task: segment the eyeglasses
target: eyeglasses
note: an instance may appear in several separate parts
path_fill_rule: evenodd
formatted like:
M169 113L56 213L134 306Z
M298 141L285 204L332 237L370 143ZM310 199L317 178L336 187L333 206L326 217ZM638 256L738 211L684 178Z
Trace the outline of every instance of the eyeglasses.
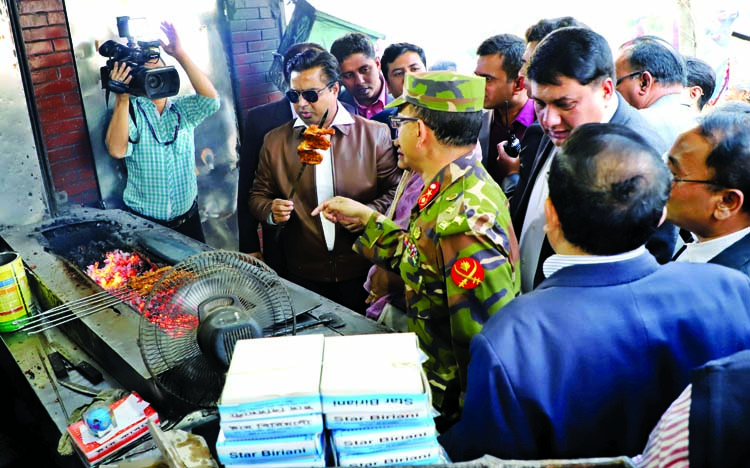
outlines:
M632 72L616 79L616 87L620 85L626 79L634 77L639 76L645 72L647 70L642 70L638 71Z
M335 80L328 83L325 87L318 89L313 89L301 91L294 90L290 89L285 93L287 98L290 102L294 104L299 102L300 95L309 103L313 103L317 102L319 98L319 94L323 91L331 87L336 82Z
M703 180L685 179L675 176L673 176L673 183L685 182L688 183L695 183L720 186L721 185L717 182L713 180Z
M398 130L405 123L411 121L419 121L420 119L415 117L411 117L399 115L393 115L389 117L389 119L391 128Z

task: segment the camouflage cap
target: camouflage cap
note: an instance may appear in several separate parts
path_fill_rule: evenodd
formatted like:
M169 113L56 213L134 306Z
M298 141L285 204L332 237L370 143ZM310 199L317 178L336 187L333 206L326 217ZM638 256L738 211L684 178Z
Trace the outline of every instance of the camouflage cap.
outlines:
M438 111L453 112L470 112L481 111L483 107L485 83L485 79L481 77L460 74L452 71L430 71L410 74L405 75L404 91L401 96L384 107L389 108L396 107L406 103Z

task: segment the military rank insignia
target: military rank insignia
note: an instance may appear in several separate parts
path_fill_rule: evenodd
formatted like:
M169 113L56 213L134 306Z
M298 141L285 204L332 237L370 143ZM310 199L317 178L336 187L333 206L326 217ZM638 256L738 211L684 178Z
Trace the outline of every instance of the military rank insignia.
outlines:
M472 258L461 258L455 262L451 270L451 278L459 288L471 289L476 287L481 284L484 278L484 270L481 264L476 260Z
M426 187L420 196L418 200L418 204L421 210L436 196L439 191L440 186L439 182L436 181L431 183L428 187Z

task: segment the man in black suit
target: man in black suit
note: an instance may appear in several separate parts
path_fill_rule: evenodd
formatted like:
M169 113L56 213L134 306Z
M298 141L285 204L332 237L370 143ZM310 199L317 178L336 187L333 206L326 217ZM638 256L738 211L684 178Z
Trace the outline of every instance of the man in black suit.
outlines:
M702 118L697 127L681 134L669 152L668 165L674 176L671 194L668 204L668 217L675 225L692 233L695 241L687 244L676 256L676 260L682 262L715 263L739 270L750 276L750 202L745 203L745 194L750 195L750 104L736 104L732 111L722 108Z
M248 204L250 192L259 160L259 154L263 144L265 136L269 131L290 121L294 117L291 103L284 97L276 101L249 109L244 125L240 155L237 209L239 237L239 251L250 254L263 260L283 277L285 273L285 264L283 254L275 243L275 232L264 228L263 235L263 248L261 253L260 239L258 235L258 220L254 219L250 213ZM283 73L285 81L289 85L290 74L286 67L292 58L308 49L326 50L320 45L315 43L307 42L294 44L288 48L283 57ZM348 111L353 112L353 107L344 104Z
M521 253L522 292L528 292L543 280L542 264L554 252L546 239L544 228L545 222L543 205L548 193L546 175L556 152L574 128L585 123L619 123L636 130L660 153L666 152L667 146L647 125L644 119L615 90L614 78L615 68L611 50L605 38L588 28L572 27L553 31L540 42L531 58L527 73L538 121L545 134L539 146L528 181L524 181L517 187L515 210L512 214L515 230L519 238ZM646 243L647 247L662 264L670 260L673 252L677 233L673 225L667 223Z

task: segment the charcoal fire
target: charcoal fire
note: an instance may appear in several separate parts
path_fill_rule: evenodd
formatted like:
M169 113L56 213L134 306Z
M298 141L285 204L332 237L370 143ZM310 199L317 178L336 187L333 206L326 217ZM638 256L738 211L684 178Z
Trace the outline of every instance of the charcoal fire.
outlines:
M186 330L197 327L198 317L189 315L176 311L174 306L170 304L171 297L177 291L173 289L157 298L152 298L151 303L158 305L151 310L147 310L147 300L154 286L170 267L165 267L158 269L140 257L137 252L127 252L117 249L106 253L103 262L96 261L86 268L87 275L106 291L114 293L119 297L123 297L137 310L150 321L160 327L170 336L178 336ZM119 294L125 289L131 294Z

